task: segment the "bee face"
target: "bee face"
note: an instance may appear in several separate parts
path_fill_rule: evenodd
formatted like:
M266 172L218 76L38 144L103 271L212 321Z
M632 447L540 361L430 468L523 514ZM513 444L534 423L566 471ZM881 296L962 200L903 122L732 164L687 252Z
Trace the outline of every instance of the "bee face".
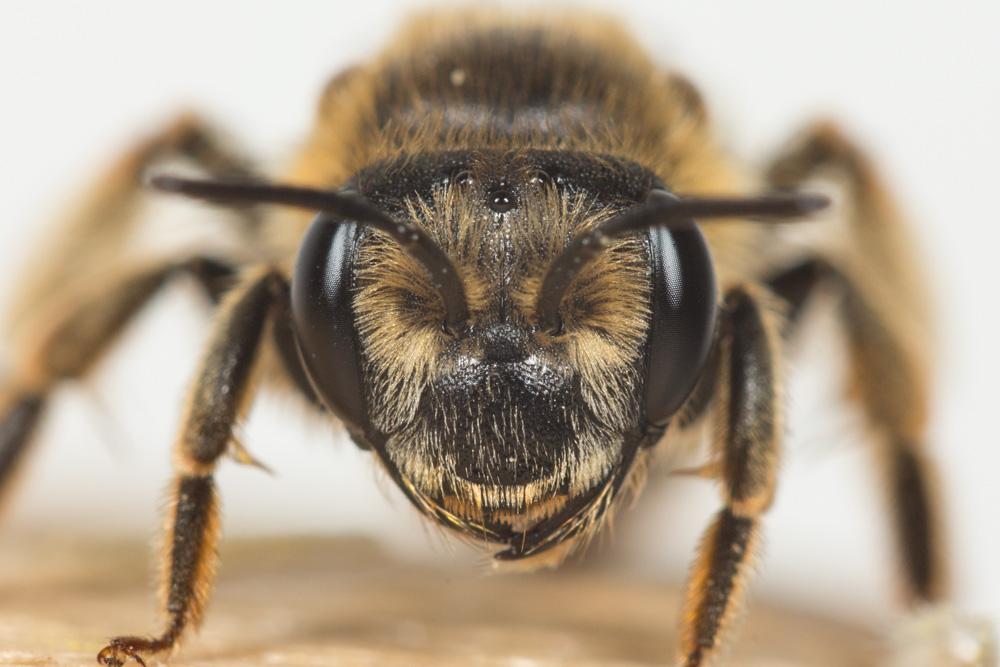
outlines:
M671 199L646 169L625 161L591 154L534 150L507 152L483 150L434 153L376 165L360 173L348 185L368 202L354 211L380 223L363 228L351 221L347 207L339 217L320 215L303 241L292 286L292 310L303 366L321 400L344 420L356 441L375 451L393 478L419 508L448 526L511 545L513 559L528 556L596 528L632 471L639 449L654 442L700 375L712 337L715 312L714 277L704 240L693 224L612 238L599 235L639 203ZM581 241L593 237L599 246L552 295L554 268L573 263Z
M426 501L459 518L489 527L494 532L520 530L555 513L612 478L626 458L627 440L639 427L642 355L649 318L649 269L645 245L635 237L618 242L583 274L567 297L562 332L544 331L533 308L546 269L572 238L641 199L650 182L644 173L591 159L530 153L445 155L426 164L386 167L358 178L359 189L369 199L424 228L456 264L470 301L470 319L461 332L445 331L440 301L421 267L389 239L374 233L358 244L354 306L360 343L368 420L383 435L386 463Z

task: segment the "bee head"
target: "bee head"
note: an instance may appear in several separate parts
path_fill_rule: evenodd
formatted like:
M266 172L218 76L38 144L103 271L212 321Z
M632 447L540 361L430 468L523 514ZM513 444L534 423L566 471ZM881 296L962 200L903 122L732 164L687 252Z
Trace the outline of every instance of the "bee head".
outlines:
M356 435L379 454L393 478L419 507L447 525L510 545L505 557L525 557L585 534L598 524L629 477L641 447L652 442L692 385L708 349L715 309L714 282L705 244L692 224L677 244L669 231L653 240L644 233L613 239L575 274L557 299L556 318L548 322L539 305L549 271L573 241L642 202L656 184L651 174L636 165L580 154L537 152L472 154L464 152L413 158L369 168L351 184L359 194L395 219L424 231L449 260L462 290L466 314L457 323L430 270L388 234L356 227L348 233L343 222L322 215L302 248L293 293L297 329L307 368L329 403L355 425ZM659 381L670 387L672 405L658 405L651 415L646 400L657 281L664 279L650 259L663 254L665 241L670 247L671 276L673 369ZM330 348L332 300L315 296L330 287L330 275L349 299L338 307L350 323L357 378L352 387L330 373L336 362L313 351ZM323 388L335 386L343 401ZM689 321L677 327L681 312Z
M342 193L291 187L156 178L158 188L216 201L276 203L322 210L302 241L291 288L291 324L304 373L320 401L343 420L356 442L375 451L391 476L418 508L447 526L509 547L495 557L512 560L541 554L556 546L578 544L593 532L640 469L641 449L655 443L702 375L714 335L717 291L707 245L692 219L741 216L798 217L827 204L824 198L805 195L710 199L677 198L646 169L611 157L558 151L458 152L409 157L363 170Z

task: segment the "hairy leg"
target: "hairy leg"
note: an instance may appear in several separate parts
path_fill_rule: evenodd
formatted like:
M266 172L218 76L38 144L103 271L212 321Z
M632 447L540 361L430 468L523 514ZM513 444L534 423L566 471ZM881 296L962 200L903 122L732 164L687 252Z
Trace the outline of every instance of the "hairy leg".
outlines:
M79 378L91 368L136 313L172 274L193 274L217 302L233 274L232 266L206 258L130 268L126 249L139 220L144 193L140 183L144 171L164 158L183 157L211 172L246 176L252 172L248 160L231 148L195 114L183 113L121 155L89 188L83 201L46 237L44 246L26 263L31 270L19 280L6 323L11 336L14 373L0 384L0 500L31 443L34 427L44 411L47 396L56 382ZM247 212L248 225L253 222L253 212Z
M815 286L829 284L840 294L839 314L845 330L850 354L850 396L863 410L875 438L878 466L884 477L892 511L898 548L903 562L907 595L912 602L937 600L945 595L946 583L943 560L943 540L936 489L938 476L923 447L929 412L929 350L922 276L909 250L902 219L873 166L863 152L830 123L816 123L775 160L768 171L768 179L777 187L796 187L807 179L829 177L844 185L848 236L845 250L840 256L816 256L774 275L769 282L773 290L789 302L792 316L796 318Z
M688 585L680 649L680 664L686 667L699 667L708 664L718 650L726 628L740 604L750 564L757 546L760 518L773 499L782 436L780 316L768 307L769 294L750 288L736 288L726 295L720 332L717 386L719 390L713 415L717 427L716 456L721 463L717 472L725 493L725 505L705 534Z
M68 216L47 233L41 246L29 258L26 275L20 277L6 322L8 329L15 337L30 335L37 312L46 310L53 294L61 294L65 285L103 272L109 267L117 267L128 259L129 245L141 219L142 205L147 197L141 180L147 170L164 159L183 158L213 174L247 178L253 173L248 159L231 147L199 117L190 112L179 115L149 136L136 143L95 179L85 192L81 201L68 211ZM247 210L244 215L249 226L256 225L256 212Z
M212 298L217 300L233 276L233 269L224 263L209 258L194 258L178 262L125 270L101 283L89 283L73 288L62 288L59 300L50 299L50 312L36 319L35 328L22 339L21 349L15 350L15 366L12 375L0 385L0 499L4 498L15 472L34 439L32 435L45 407L49 394L59 382L81 378L94 366L135 316L174 275L192 275Z
M123 636L114 638L97 656L100 664L118 666L131 659L143 664L143 657L175 648L185 630L199 625L214 575L218 534L218 503L214 480L214 471L218 460L232 445L232 429L248 408L252 394L252 380L267 326L288 298L286 280L274 270L264 268L252 273L227 296L219 311L210 341L189 395L176 448L174 479L164 558L163 602L168 623L162 633L154 637Z

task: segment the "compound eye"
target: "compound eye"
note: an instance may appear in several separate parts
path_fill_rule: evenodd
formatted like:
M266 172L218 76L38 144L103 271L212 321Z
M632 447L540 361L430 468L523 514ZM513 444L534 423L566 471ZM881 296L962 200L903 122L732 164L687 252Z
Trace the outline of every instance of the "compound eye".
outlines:
M648 423L663 426L682 405L693 389L704 368L714 338L717 303L715 276L707 245L699 229L692 222L689 227L673 228L656 227L649 230L649 248L652 267L652 319L647 351L647 370L645 390L645 412Z
M317 217L304 237L296 263L291 289L293 322L303 365L318 395L327 407L352 427L361 428L364 423L364 407L352 301L353 266L361 230L357 224L340 220L322 214Z

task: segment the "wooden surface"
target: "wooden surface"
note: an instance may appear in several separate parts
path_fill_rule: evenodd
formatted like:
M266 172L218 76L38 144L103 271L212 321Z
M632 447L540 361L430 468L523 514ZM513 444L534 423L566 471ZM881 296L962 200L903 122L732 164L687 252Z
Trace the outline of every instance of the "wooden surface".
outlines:
M347 539L268 541L225 541L219 582L203 628L170 661L171 665L233 666L238 665L440 667L476 665L513 667L666 665L671 661L678 614L678 592L617 574L577 569L556 573L492 575L451 565L445 555L440 570L394 562L368 541ZM153 569L149 549L140 544L5 537L0 540L0 665L95 665L94 656L110 634L145 634L156 628L149 572ZM785 610L776 610L756 600L724 664L744 667L873 666L877 642L864 631Z

